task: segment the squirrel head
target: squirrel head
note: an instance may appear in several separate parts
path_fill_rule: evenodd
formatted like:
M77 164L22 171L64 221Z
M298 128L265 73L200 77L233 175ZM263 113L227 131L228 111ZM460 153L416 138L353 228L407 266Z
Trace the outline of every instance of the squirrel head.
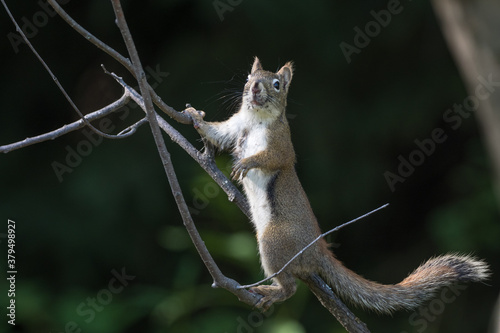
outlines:
M293 73L293 62L287 62L280 70L275 73L264 70L258 58L256 56L254 62L243 91L243 107L250 111L259 112L263 112L262 116L268 116L277 117L285 112L287 95Z

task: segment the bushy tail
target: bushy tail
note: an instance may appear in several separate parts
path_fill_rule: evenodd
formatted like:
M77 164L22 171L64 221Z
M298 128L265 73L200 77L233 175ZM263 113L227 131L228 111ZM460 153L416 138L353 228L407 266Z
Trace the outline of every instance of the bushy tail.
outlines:
M488 266L485 262L470 256L449 254L430 259L420 266L403 281L395 285L385 285L367 280L348 269L333 256L325 258L325 262L322 266L323 270L320 274L342 299L350 301L356 305L381 313L391 313L395 311L406 309L407 310L415 308L433 297L439 288L462 282L477 282L487 279L490 274Z

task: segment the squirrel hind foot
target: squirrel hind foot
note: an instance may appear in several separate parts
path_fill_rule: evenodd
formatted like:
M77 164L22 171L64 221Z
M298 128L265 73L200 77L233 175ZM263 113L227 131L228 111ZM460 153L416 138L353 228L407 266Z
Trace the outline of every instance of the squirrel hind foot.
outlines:
M264 285L259 286L251 288L250 291L259 294L263 296L255 306L265 312L276 302L282 302L289 298L295 294L297 288L296 283L293 277L284 281L280 279L280 284ZM281 283L286 281L286 283L282 284Z

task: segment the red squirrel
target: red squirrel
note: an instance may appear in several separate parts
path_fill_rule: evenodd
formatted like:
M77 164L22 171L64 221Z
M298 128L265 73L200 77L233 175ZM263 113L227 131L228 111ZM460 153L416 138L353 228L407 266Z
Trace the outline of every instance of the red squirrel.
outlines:
M224 122L207 122L203 120L204 112L189 108L183 111L191 116L194 126L202 137L221 150L230 150L235 158L232 174L232 178L241 182L249 204L253 223L255 227L262 266L267 277L279 271L289 260L321 234L318 223L295 171L296 158L286 115L287 96L293 73L293 63L288 61L277 73L265 71L256 57L244 88L240 110ZM382 313L388 313L404 309L413 309L434 296L438 288L458 282L472 282L485 280L489 275L488 265L484 261L468 256L449 254L433 258L424 263L399 284L385 285L367 280L344 266L333 254L325 240L321 239L305 251L280 273L274 277L272 285L261 285L250 289L263 296L256 306L264 310L268 309L273 303L283 301L292 296L296 290L296 278L305 279L313 273L320 275L338 295L356 305Z

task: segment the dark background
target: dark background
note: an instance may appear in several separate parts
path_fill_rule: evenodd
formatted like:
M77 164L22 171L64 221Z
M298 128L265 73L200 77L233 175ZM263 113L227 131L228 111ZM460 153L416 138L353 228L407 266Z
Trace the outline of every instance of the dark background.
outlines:
M487 284L474 284L444 295L440 293L420 310L383 316L352 308L373 332L487 332L499 287L500 225L490 163L474 114L455 129L443 120L443 114L468 96L428 1L402 1L396 14L348 62L339 45L344 42L354 46L355 26L363 30L375 13L387 9L389 1L322 1L306 3L297 1L123 1L125 12L144 66L163 73L148 79L166 103L181 111L186 102L207 112L206 120L224 120L234 111L234 93L241 91L255 54L261 58L264 68L274 71L291 59L297 65L289 95L288 114L298 161L296 169L324 231L388 202L390 207L329 237L337 256L350 268L368 278L385 283L396 283L429 257L448 252L472 253L490 262L494 275ZM212 281L193 247L182 224L148 126L144 126L133 136L124 140L91 140L80 131L0 156L0 236L6 237L8 219L16 221L16 327L6 324L7 287L3 267L0 274L1 324L13 332L203 332L344 332L341 326L302 284L294 298L276 306L270 314L261 315L224 290L210 288ZM31 41L83 112L94 111L119 97L122 89L101 71L100 63L135 85L126 70L71 29L58 17L44 16L43 2L8 1L12 12L30 34ZM0 74L0 145L46 132L78 119L47 73L24 44L16 45L10 35L15 29L4 10L0 10ZM173 162L199 231L223 272L241 283L252 283L263 278L251 224L192 159L167 138ZM72 1L63 6L78 22L124 55L125 49L109 1ZM400 161L419 149L415 141L429 139L434 129L441 128L447 137L392 191L384 175L388 171L397 174ZM115 133L141 118L142 110L133 107L109 117ZM73 157L71 171L56 176L54 161L66 165L69 152L80 150L86 156ZM135 277L116 293L110 292L110 283L118 288L112 270ZM201 149L193 127L170 122ZM2 268L7 256L6 238L0 240ZM220 156L220 167L228 171L229 157ZM226 4L231 10L217 13L216 3Z

